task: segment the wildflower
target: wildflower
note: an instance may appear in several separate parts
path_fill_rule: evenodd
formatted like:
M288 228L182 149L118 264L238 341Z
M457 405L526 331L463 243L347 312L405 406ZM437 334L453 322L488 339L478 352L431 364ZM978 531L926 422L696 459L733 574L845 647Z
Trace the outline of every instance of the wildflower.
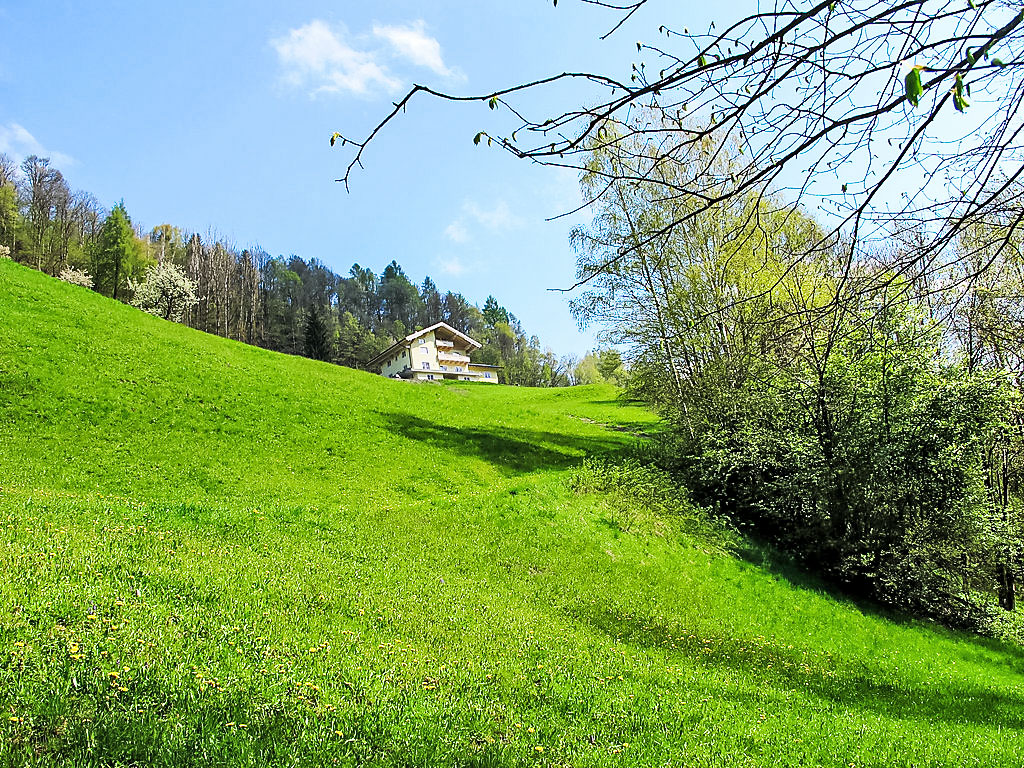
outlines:
M538 745L539 746L535 746L535 751L539 753L543 753L544 752L544 748L543 747Z

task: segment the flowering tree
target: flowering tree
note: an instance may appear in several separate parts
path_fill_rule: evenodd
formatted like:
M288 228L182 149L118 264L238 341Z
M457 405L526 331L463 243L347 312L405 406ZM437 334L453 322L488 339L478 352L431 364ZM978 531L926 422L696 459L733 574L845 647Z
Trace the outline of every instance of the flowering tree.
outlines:
M94 287L93 277L87 272L67 265L58 275L59 279L65 282L91 289Z
M176 266L165 262L156 266L148 272L143 282L137 284L131 281L130 286L134 292L131 304L153 315L177 322L181 320L187 310L198 303L198 299L194 283Z

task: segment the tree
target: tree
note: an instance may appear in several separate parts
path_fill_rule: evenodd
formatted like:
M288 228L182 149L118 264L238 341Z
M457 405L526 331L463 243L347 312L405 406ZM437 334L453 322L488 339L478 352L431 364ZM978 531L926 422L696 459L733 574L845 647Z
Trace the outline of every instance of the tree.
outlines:
M413 328L422 313L422 305L419 292L416 287L408 278L394 259L385 269L381 277L378 294L381 302L383 319L392 324L401 323L405 329Z
M347 185L370 145L419 93L455 102L484 103L509 120L474 137L524 160L586 172L594 148L640 139L639 145L661 147L668 162L691 146L737 147L744 153L724 187L712 166L684 162L680 172L658 179L616 171L606 173L607 187L595 189L587 205L617 192L611 182L621 179L655 188L657 199L693 202L626 250L643 248L708 212L712 214L738 197L762 197L774 189L789 189L784 208L815 210L823 217L821 236L787 258L793 264L843 238L848 270L871 243L883 243L908 228L923 225L927 236L913 255L901 253L875 279L915 278L915 272L943 270L954 255L947 247L967 225L984 218L1024 174L1019 150L1023 130L1016 117L1024 91L1024 11L1021 0L820 0L800 7L787 3L715 25L705 35L663 25L647 32L655 40L637 43L638 60L627 74L574 71L473 95L450 94L417 84L362 140L336 133L330 139L354 150L341 180ZM579 97L583 103L531 117L525 95L567 83L592 87ZM606 38L656 0L625 0L621 3L583 1L621 13ZM1024 211L992 243L1003 248L1024 224ZM593 98L594 88L605 89L605 98Z
M104 221L99 233L92 258L94 280L97 290L116 299L128 288L128 282L144 269L144 255L140 244L134 234L123 200L115 206Z
M303 331L303 340L306 356L318 360L331 360L332 353L331 333L318 310L314 307L306 315L306 322Z
M129 281L130 288L133 292L132 305L166 320L180 322L187 311L198 303L195 286L179 267L168 261L156 265L148 271L143 281L139 284Z
M420 292L420 299L422 311L420 326L428 327L442 320L442 299L437 287L433 280L428 276L424 279Z
M15 164L6 154L0 153L0 243L4 244L12 253L16 250L17 242L17 230L19 223L19 218L16 172Z
M183 267L187 261L184 235L180 229L169 224L162 224L153 228L148 239L154 248L154 254L159 264L168 261Z
M317 309L313 308L308 312L304 326L304 349L306 356L316 360L329 361L332 357L332 343L330 331Z
M489 295L485 301L482 311L483 318L485 323L488 327L493 328L500 322L509 323L509 314L505 308L500 306L497 301L493 296Z

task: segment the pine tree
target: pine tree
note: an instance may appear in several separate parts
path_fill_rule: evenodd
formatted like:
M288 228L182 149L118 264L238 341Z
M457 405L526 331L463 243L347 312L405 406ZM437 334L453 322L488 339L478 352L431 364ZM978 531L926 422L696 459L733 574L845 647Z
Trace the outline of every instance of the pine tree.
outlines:
M306 356L316 360L329 361L332 356L332 343L329 329L315 307L307 314L304 330L304 346Z

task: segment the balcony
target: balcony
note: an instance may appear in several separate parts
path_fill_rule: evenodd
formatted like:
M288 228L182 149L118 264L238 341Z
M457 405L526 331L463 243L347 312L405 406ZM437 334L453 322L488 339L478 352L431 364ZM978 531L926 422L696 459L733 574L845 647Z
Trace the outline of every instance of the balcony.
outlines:
M467 356L453 351L449 351L438 349L438 360L443 363L469 364L470 358Z

